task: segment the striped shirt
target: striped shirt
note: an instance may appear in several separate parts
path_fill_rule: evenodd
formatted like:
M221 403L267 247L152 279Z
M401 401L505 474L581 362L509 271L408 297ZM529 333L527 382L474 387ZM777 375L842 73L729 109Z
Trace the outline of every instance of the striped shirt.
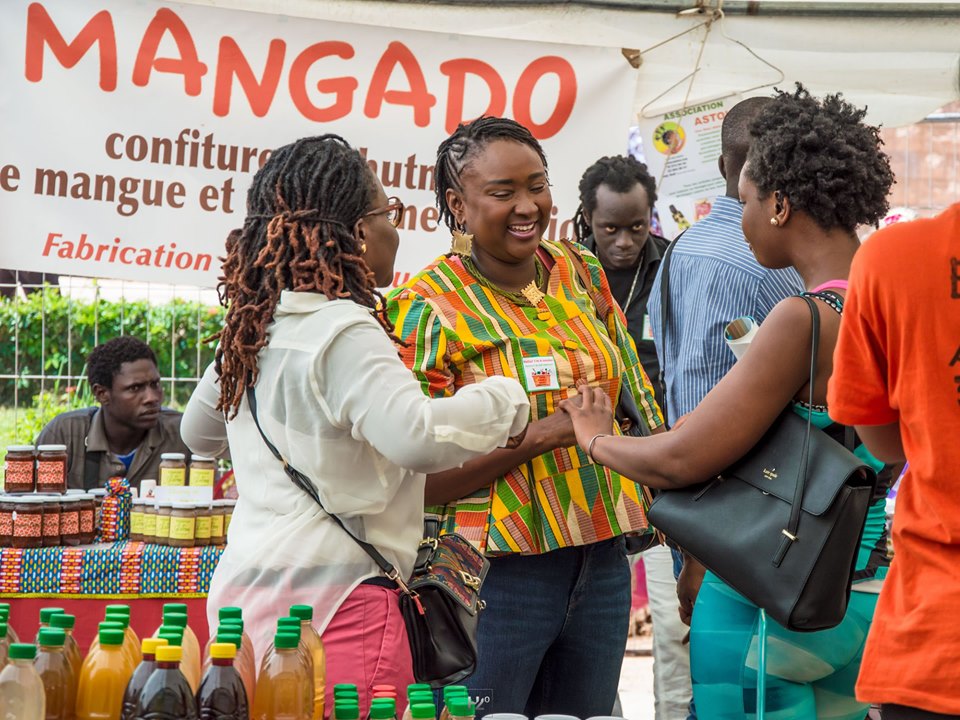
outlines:
M671 423L693 410L734 364L736 358L725 343L724 328L732 320L742 316L750 316L759 324L779 301L803 291L803 283L794 269L771 270L760 266L747 244L741 228L742 207L736 199L726 196L716 198L709 215L686 231L673 248L669 269L670 314L664 339L660 291L663 264L654 282L648 305L653 334L667 389L667 417Z
M623 314L615 304L598 260L581 246L578 250L594 287L583 288L573 262L582 262L557 243L543 240L540 249L553 264L548 270L546 297L537 304L514 301L473 277L458 256L441 257L388 296L387 310L399 338L407 343L400 356L420 381L424 393L436 398L452 395L465 386L495 375L517 378L527 387L533 422L556 412L559 401L576 394L575 385L581 379L604 389L615 404L624 382L650 428L662 425L662 417L654 401L651 385L641 366ZM647 528L646 509L639 486L605 467L592 463L578 446L555 449L534 458L473 493L444 507L428 509L440 515L445 530L458 532L487 554L523 553L537 554L564 547L583 545ZM548 367L558 387L542 386L532 366Z

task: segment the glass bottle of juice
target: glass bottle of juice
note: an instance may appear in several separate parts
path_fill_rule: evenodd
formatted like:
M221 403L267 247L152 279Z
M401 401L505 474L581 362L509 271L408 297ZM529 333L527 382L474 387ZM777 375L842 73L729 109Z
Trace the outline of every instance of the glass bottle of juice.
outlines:
M237 649L237 654L234 660L234 666L241 678L246 694L248 708L252 708L256 684L256 672L252 658L246 658L242 646L242 636L236 633L234 626L221 626L215 638L217 643L226 643L233 644ZM209 665L204 671L208 669Z
M198 711L203 720L237 720L250 717L247 693L242 680L234 665L236 654L235 644L215 642L210 647L211 665L204 675L197 696Z
M325 650L320 636L312 625L313 613L313 606L299 604L290 606L290 616L297 618L301 625L301 639L311 657L313 665L314 695L314 720L322 720L324 713L325 683Z
M164 638L145 638L141 644L141 662L135 669L127 685L123 696L121 720L135 720L137 703L144 687L150 676L157 667L156 658L156 651L159 647L168 645L168 641Z
M146 681L136 705L135 720L198 720L196 700L187 680L180 670L180 659L183 651L179 646L162 645L156 648L155 658L157 666Z
M14 718L18 720L45 720L45 695L42 682L33 665L33 661L36 655L36 647L30 644L14 643L9 647L9 664L0 671L0 718Z
M168 604L164 606L163 619L163 626L171 626L182 629L183 635L181 643L182 651L182 659L180 663L180 670L187 679L193 692L198 688L202 673L202 661L200 644L194 632L189 628L187 614L183 612L168 610L171 606L177 605L185 608L184 604Z
M51 627L63 630L65 634L64 649L64 653L71 665L72 670L75 683L78 682L80 670L83 659L77 643L73 635L73 629L75 625L75 616L68 614L62 613L53 616L50 621Z
M115 604L113 605L107 605L105 609L105 615L106 619L111 620L115 617L119 619L122 618L126 625L125 632L125 646L129 648L133 655L136 662L135 665L138 665L142 659L141 654L141 643L140 639L130 625L131 613L130 606L123 604Z
M308 674L298 653L299 639L296 634L284 631L275 633L273 645L273 653L264 659L257 682L252 720L311 720L313 709L312 679Z
M396 703L394 699L390 698L375 698L371 703L371 707L369 715L370 720L396 720Z
M98 646L88 654L81 668L77 694L76 711L76 720L119 720L121 715L123 694L134 669L130 660L123 648L124 634L122 629L113 628L99 630Z
M466 686L458 685L450 685L444 687L442 691L443 703L444 707L440 715L440 720L450 720L450 708L449 710L450 701L455 698L468 697L468 692Z
M48 627L39 631L39 649L34 661L34 667L41 679L45 692L46 720L72 720L76 698L76 679L69 661L64 652L65 632L61 629Z
M59 614L65 612L62 608L56 607L45 607L40 610L39 615L40 621L36 640L39 640L39 631L50 626L50 620L53 615Z

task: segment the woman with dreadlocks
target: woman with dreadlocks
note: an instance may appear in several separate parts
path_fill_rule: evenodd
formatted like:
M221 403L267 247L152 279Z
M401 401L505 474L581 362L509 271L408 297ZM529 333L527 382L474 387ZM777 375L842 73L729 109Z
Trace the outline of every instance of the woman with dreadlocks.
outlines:
M448 528L465 536L490 557L491 566L480 596L488 603L479 627L477 672L467 681L472 695L483 699L479 712L564 713L580 717L611 714L626 641L630 603L630 575L622 534L647 529L642 494L637 485L593 463L576 445L568 419L558 408L581 380L602 388L614 402L622 391L634 395L647 426L658 429L663 420L598 260L580 246L542 239L553 209L546 162L541 146L526 128L511 120L484 116L458 129L440 145L436 165L436 197L440 213L453 235L453 251L435 261L389 298L388 314L406 344L401 354L430 397L456 397L490 376L519 377L531 399L531 425L519 447L494 451L459 468L427 476L426 500Z
M189 402L181 430L192 451L206 454L229 443L240 496L229 532L229 544L213 576L208 601L209 626L215 627L220 606L241 606L259 658L271 642L277 619L293 604L309 605L327 651L327 708L335 682L358 683L363 704L376 683L404 686L413 681L409 649L393 583L382 577L376 564L329 515L338 515L349 532L375 546L406 578L411 574L423 526L424 473L441 471L493 450L524 429L529 412L527 397L516 380L493 378L452 399L425 399L416 380L399 359L377 289L392 280L402 203L387 196L359 153L335 134L302 139L276 150L252 180L243 228L230 234L220 289L227 311L215 359ZM292 481L265 441L314 484L326 511Z

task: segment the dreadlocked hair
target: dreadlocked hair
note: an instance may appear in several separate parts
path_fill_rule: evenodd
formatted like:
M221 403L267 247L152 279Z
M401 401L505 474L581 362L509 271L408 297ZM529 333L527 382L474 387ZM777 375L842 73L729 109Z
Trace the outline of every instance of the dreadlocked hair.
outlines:
M468 123L461 124L438 148L435 170L436 203L442 220L451 231L456 228L456 220L447 203L446 194L448 189L462 192L461 177L470 160L474 157L490 143L497 140L509 140L526 145L534 150L547 170L547 162L541 146L526 127L511 119L496 117L482 116Z
M331 300L343 297L370 308L382 327L392 338L393 326L386 317L382 295L377 291L374 276L362 257L361 247L352 231L375 197L375 180L362 156L339 136L330 134L298 140L275 151L255 175L247 196L247 216L242 228L229 232L218 290L221 302L227 309L215 360L220 382L220 397L217 408L235 417L247 387L255 383L258 376L257 354L267 345L267 330L283 290L321 293Z
M655 180L649 172L646 165L631 156L606 156L599 159L584 172L579 184L579 195L580 203L573 219L575 238L581 242L592 233L590 225L585 219L584 211L592 215L596 208L597 189L602 185L606 185L614 192L620 194L628 192L638 183L644 188L649 206L652 210L657 199Z
M882 152L879 128L863 122L867 110L856 108L837 94L815 98L798 82L794 93L780 92L757 116L750 128L751 142L747 157L746 175L756 185L760 198L767 198L771 192L780 192L788 198L794 208L805 211L822 229L840 228L853 233L859 224L877 224L885 215L889 206L887 197L894 180L888 156Z

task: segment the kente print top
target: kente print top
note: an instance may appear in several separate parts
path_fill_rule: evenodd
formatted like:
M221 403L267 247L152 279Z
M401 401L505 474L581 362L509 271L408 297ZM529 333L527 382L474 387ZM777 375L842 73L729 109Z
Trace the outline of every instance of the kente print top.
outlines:
M576 395L576 383L582 379L605 390L615 405L623 382L633 394L649 428L664 424L649 381L640 364L623 315L614 301L598 260L583 247L542 240L538 254L547 268L547 294L538 305L513 300L472 276L459 256L440 257L389 296L387 310L399 337L408 344L400 353L430 397L444 397L494 374L517 378L528 391L533 422L556 412L560 400ZM575 446L549 451L516 468L489 485L446 506L427 509L440 515L445 530L458 532L487 554L525 553L534 554L601 541L627 532L647 530L646 509L639 486L605 467L591 463L584 452ZM583 262L593 286L584 288L574 263Z

